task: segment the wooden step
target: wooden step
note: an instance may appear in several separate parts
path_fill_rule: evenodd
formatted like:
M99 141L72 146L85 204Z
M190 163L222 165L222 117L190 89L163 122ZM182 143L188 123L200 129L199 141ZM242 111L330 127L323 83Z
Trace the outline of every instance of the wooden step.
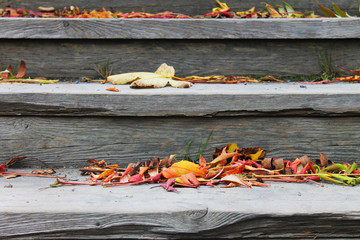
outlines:
M0 238L33 239L85 239L124 238L128 239L149 238L193 239L206 238L216 239L229 238L260 239L355 239L360 238L358 202L360 195L359 187L342 187L338 185L327 184L323 187L313 184L271 183L271 187L236 188L228 189L212 188L203 186L198 189L179 189L180 193L168 193L157 184L104 188L97 186L68 186L53 188L46 188L56 180L47 178L20 177L6 180L1 179L0 188L2 198L0 208ZM68 174L69 179L83 181L87 176L79 176L79 170L59 169L58 174ZM3 188L11 183L12 188Z
M192 153L196 154L200 141L204 143L210 132L215 130L204 155L208 160L215 148L234 142L243 147L252 147L259 146L268 150L268 156L292 160L305 154L317 159L321 151L335 162L358 162L360 154L358 144L360 137L359 114L360 86L355 84L308 85L290 84L266 84L206 85L196 84L188 89L176 89L172 88L136 90L125 86L117 86L120 92L111 92L104 90L111 85L91 84L56 84L52 85L3 85L0 91L0 122L1 146L0 159L7 160L16 155L24 155L29 157L21 163L19 167L50 166L82 166L89 158L102 159L125 166L130 162L144 161L154 157L163 157L178 153L184 153L187 144L193 139Z
M64 0L51 1L47 0L29 0L25 1L17 0L0 0L0 8L10 7L17 8L23 8L32 10L36 10L40 6L48 7L51 6L57 9L61 9L67 6L77 6L80 8L85 8L89 10L102 8L118 10L124 12L138 11L142 12L144 10L150 13L154 13L164 11L171 11L179 13L187 14L191 16L198 15L202 15L211 12L212 8L219 7L215 0L197 0L195 4L193 0L184 0L180 1L176 0L126 0L118 1L112 0L92 1L80 0L76 1ZM263 0L224 0L220 2L224 2L235 11L244 11L249 9L254 6L260 11L265 9L264 4L262 4ZM332 9L332 1L343 10L354 15L359 15L358 4L356 1L340 0L322 0L320 3L324 6ZM314 11L319 14L321 13L317 1L309 0L287 0L286 2L293 6L296 11L304 12L307 11ZM268 0L267 3L275 7L278 5L283 5L283 0Z
M321 64L338 70L336 66L354 69L359 68L359 32L354 30L360 19L257 19L252 20L236 19L215 19L211 20L195 19L179 20L133 19L13 19L0 18L1 29L7 29L0 33L1 50L0 66L4 69L10 64L14 66L22 59L27 63L28 69L27 74L33 77L63 78L80 79L84 76L91 78L100 77L94 69L96 65L103 64L107 58L114 73L120 73L138 71L154 71L163 61L174 66L179 77L194 75L265 75L288 76L321 74Z

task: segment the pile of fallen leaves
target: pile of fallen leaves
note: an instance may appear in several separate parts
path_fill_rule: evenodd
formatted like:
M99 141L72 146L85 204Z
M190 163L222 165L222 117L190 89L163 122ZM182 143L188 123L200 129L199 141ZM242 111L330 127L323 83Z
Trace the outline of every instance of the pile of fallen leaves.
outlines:
M52 170L36 170L31 173L26 173L8 172L7 169L16 162L25 158L24 156L15 157L5 164L0 164L0 176L4 176L8 178L22 176L52 177L57 178L55 183L50 186L57 187L65 185L100 185L104 187L112 187L128 185L135 185L149 183L163 183L159 185L168 191L176 191L175 186L184 187L197 188L202 185L225 188L232 187L242 187L251 188L252 186L269 187L265 182L289 182L304 183L309 182L319 184L318 181L322 180L347 186L354 186L360 184L360 171L356 163L351 164L347 163L340 164L336 164L328 160L324 154L320 154L320 158L314 161L305 155L292 161L276 158L265 158L266 151L259 147L251 148L239 148L236 143L231 143L221 148L217 148L212 155L212 159L208 164L203 156L200 154L197 161L193 161L183 160L179 161L175 160L178 155L172 155L168 158L158 159L160 158L151 159L147 161L128 164L127 168L121 168L116 164L108 164L103 160L100 161L93 159L88 160L89 165L80 169L82 175L87 175L90 177L84 182L74 182L63 180L66 176L57 176L51 175L56 172Z
M323 180L338 184L349 186L354 186L360 183L360 171L356 163L350 164L346 163L342 164L335 164L328 160L324 154L320 154L320 159L315 161L305 155L292 161L274 158L264 158L266 153L261 147L249 148L238 148L237 143L233 143L216 150L212 155L212 159L209 163L200 155L197 163L185 160L175 161L176 154L167 158L161 159L156 158L144 162L130 163L125 169L121 169L118 165L108 165L104 160L98 161L93 159L89 160L90 166L80 168L82 175L89 175L88 182L69 182L58 178L55 186L64 185L101 185L105 187L112 187L128 185L135 185L147 183L164 183L160 185L168 191L177 191L174 186L197 188L203 185L215 187L217 185L220 187L247 187L258 186L269 187L265 182L273 181L282 182L294 182L301 183L318 181Z
M168 11L157 13L146 13L143 9L143 12L137 12L125 13L118 11L113 12L105 9L95 10L79 9L79 7L70 6L56 11L54 7L39 7L39 12L17 8L10 8L0 9L0 17L38 17L49 18L53 17L70 18L159 18L170 19L175 18L179 19L190 18L319 18L319 15L315 15L314 11L311 11L303 13L293 10L295 9L289 4L284 1L284 6L278 5L278 10L265 2L265 11L255 11L255 6L246 11L234 11L225 3L216 0L219 6L207 14L194 16L193 17L183 14ZM329 17L338 16L338 15L328 13L332 11L320 5L319 6L326 16ZM336 5L336 10L339 9L336 13L341 11ZM339 16L343 16L341 13Z

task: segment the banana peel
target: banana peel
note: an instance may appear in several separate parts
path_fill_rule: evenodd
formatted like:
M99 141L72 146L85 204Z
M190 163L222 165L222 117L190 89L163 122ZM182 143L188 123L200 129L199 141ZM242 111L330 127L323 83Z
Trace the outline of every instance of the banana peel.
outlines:
M162 88L167 86L171 86L177 88L188 88L192 86L192 84L188 82L174 80L171 78L175 77L175 70L172 66L168 66L165 62L153 73L149 72L137 72L127 73L112 75L107 78L107 81L113 83L111 84L118 85L127 84L131 83L130 88Z

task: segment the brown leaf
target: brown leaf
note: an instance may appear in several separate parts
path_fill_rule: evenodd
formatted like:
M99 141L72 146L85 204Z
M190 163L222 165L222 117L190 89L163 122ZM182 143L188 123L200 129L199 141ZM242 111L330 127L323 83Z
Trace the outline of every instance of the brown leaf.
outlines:
M327 167L328 165L328 160L326 156L324 155L326 154L320 153L320 161L322 166Z
M26 156L15 156L13 157L5 164L8 168L11 167L16 163L21 160L26 158Z
M304 166L312 161L307 155L305 155L300 158L302 166L303 165Z

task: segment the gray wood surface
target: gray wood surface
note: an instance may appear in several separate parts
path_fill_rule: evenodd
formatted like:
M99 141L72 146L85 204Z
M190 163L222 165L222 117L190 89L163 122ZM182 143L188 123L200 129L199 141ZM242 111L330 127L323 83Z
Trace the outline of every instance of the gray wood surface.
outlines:
M337 19L339 18L303 19L69 19L54 19L0 18L0 38L21 39L19 38L32 39L335 39L360 38L360 31L357 27L360 22L360 18Z
M27 75L34 77L44 77L55 78L62 77L78 79L84 76L92 78L99 76L94 69L95 65L103 63L110 57L110 65L113 69L113 74L138 71L154 71L160 64L164 62L175 67L178 76L203 75L279 75L286 76L320 74L321 70L319 63L318 54L323 55L327 52L331 55L333 66L338 65L350 69L357 69L360 65L360 41L355 39L333 40L243 40L194 40L112 40L30 40L2 39L0 51L0 66L3 70L10 64L14 66L22 59L27 63Z
M197 84L187 89L179 89L168 87L160 89L132 89L127 85L116 85L120 92L110 92L105 89L115 85L95 83L91 84L81 84L15 85L3 85L0 89L0 115L7 116L25 115L30 116L93 116L166 117L172 116L177 117L185 117L248 116L360 116L360 106L354 103L360 102L360 84L352 84L307 85L283 83L243 84Z
M226 189L203 187L196 189L179 189L180 193L169 193L159 187L150 188L154 185L108 188L84 186L65 187L45 189L55 181L51 179L29 178L22 177L6 180L2 178L0 184L1 201L0 210L0 238L12 237L24 239L47 238L67 239L82 238L90 239L119 238L186 238L197 239L201 238L290 239L360 239L358 201L360 194L359 187L345 187L327 184L323 187L312 184L280 184L272 183L270 188L261 188L255 187L251 189L240 188ZM83 181L85 177L80 177L78 170L59 170L59 174L67 173L69 178ZM9 183L13 185L13 188L2 188Z
M100 160L104 159L110 163L118 163L125 168L129 162L145 161L155 157L163 158L172 154L179 154L184 153L188 143L193 140L191 152L194 157L202 140L203 144L213 129L213 135L203 155L209 160L216 147L222 147L229 143L236 142L241 147L260 147L269 150L267 156L293 160L306 154L314 159L318 159L321 152L327 155L328 159L337 162L356 162L360 165L360 130L360 117L335 117L331 118L315 117L228 117L202 118L154 118L144 117L140 118L120 117L99 118L91 117L0 117L0 147L0 161L4 163L14 156L23 155L29 157L18 163L17 167L54 167L58 166L79 167L87 165L87 160L93 158Z
M52 6L57 9L61 9L66 6L75 5L81 8L94 9L98 9L104 7L109 9L112 8L123 12L140 11L143 9L148 12L171 11L192 15L204 14L210 12L211 9L218 6L215 0L197 0L196 3L192 0L184 0L180 1L176 0L123 0L119 1L109 0L96 1L78 0L76 2L68 0L59 0L55 1L41 0L36 1L32 0L23 1L21 0L0 0L0 9L8 6L16 8L23 8L36 10L38 6ZM264 10L263 0L228 0L223 1L235 11L243 11L255 6L259 10ZM332 2L334 2L342 9L352 14L359 15L357 1L343 0L338 0L334 1L330 0L321 0L321 4L330 8L332 7ZM313 10L320 13L316 0L288 0L287 2L293 6L295 10L303 12ZM268 0L266 2L274 6L277 4L283 4L283 0Z

